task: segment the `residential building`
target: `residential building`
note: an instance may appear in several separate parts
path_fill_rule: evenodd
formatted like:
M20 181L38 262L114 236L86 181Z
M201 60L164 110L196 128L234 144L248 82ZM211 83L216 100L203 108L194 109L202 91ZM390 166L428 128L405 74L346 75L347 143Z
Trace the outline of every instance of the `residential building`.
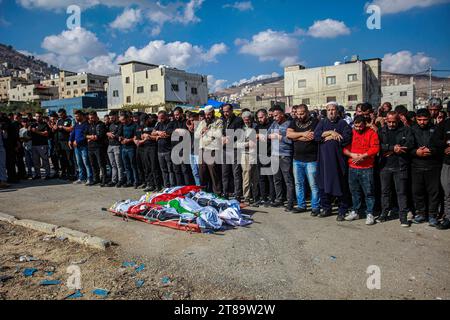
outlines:
M0 78L0 102L7 102L9 99L9 95L8 95L10 90L16 88L18 85L23 84L21 85L28 84L28 83L25 79L17 77L7 76L9 77L4 77Z
M38 84L25 85L19 84L14 88L9 90L9 101L20 102L38 102L47 100L51 100L58 96L58 87L49 87Z
M65 71L61 71L59 75L59 96L61 99L65 99L83 96L88 92L99 91L105 91L105 85L109 79L104 76L96 75L89 73L76 73Z
M241 109L249 109L253 112L255 112L259 110L260 109L265 109L267 110L276 105L283 107L281 108L285 108L286 103L282 101L276 100L272 98L266 98L259 96L244 96L244 97L240 99L240 105Z
M107 109L107 103L106 92L102 91L96 92L86 92L84 96L72 98L46 101L42 102L41 107L49 113L52 112L56 112L62 108L66 110L68 115L74 116L74 112L77 110L92 109L99 111Z
M108 96L108 109L120 109L124 106L129 105L142 105L144 109L147 108L149 112L155 112L162 106L166 104L178 104L199 106L205 104L208 99L207 77L202 75L189 73L185 71L177 69L134 61L124 63L120 64L120 74L108 78L108 84L107 88Z
M382 103L390 102L394 107L398 105L402 105L406 106L409 110L413 111L415 106L416 98L416 93L414 79L412 76L410 79L410 83L406 84L399 84L397 79L394 81L390 81L382 86Z
M329 101L336 101L351 110L359 103L364 102L368 102L377 108L380 104L381 100L381 64L382 60L378 58L365 60L360 60L357 56L353 56L351 61L342 64L338 62L333 66L329 66L312 68L306 68L300 65L289 66L285 68L285 94L288 99L288 109L294 105L305 104L315 107L325 106Z

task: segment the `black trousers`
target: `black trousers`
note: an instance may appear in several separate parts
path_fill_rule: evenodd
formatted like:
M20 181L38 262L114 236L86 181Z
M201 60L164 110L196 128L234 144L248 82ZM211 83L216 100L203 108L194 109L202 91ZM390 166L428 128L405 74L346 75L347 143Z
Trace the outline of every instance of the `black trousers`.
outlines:
M270 165L266 166L264 166L260 164L259 167L260 172L259 179L259 184L261 200L266 201L274 202L275 200L274 175L262 175L262 168L270 168Z
M67 141L59 141L57 144L57 151L61 168L61 174L68 177L75 177L75 166L74 155L73 150L70 149Z
M426 215L428 212L430 216L436 217L438 215L438 211L440 199L440 183L441 169L440 167L432 168L416 168L412 167L412 191L416 213L420 215Z
M203 160L205 157L205 153L209 155L210 153L212 157L215 157L215 151L204 151L203 149L200 159L199 170L201 185L205 187L212 185L212 190L215 194L220 195L222 194L222 188L220 172L221 172L221 165L216 163L208 164Z
M190 165L187 165L183 163L181 164L173 164L173 168L177 186L191 185L193 184L192 179L193 181Z
M238 197L242 197L243 195L242 166L238 163L237 154L237 150L233 149L234 156L229 154L224 150L224 162L222 165L222 178L223 192L224 194L233 193L234 196Z
M142 147L143 155L142 162L143 160L143 165L145 173L145 178L144 180L148 187L154 187L160 189L162 185L162 179L160 167L158 159L157 147Z
M16 161L18 178L21 179L26 179L27 175L24 159L25 155L25 152L23 146L21 146L16 154Z
M107 153L106 148L96 148L94 149L89 149L88 152L89 158L93 171L94 180L96 183L101 182L102 184L106 184L107 177L106 164L106 159ZM100 174L101 176L101 181L100 178Z
M402 170L386 168L382 168L380 172L381 185L382 195L382 214L387 215L390 207L390 196L395 192L399 209L400 220L405 223L407 219L408 209L408 196L407 198L408 190L408 170ZM394 190L392 190L392 182L394 182Z
M274 183L276 195L276 201L282 203L284 194L283 191L285 185L287 194L288 207L293 207L294 203L295 192L295 188L293 172L293 157L280 156L279 161L280 167L278 171L274 176Z
M14 147L6 146L5 147L6 157L6 161L5 165L7 170L8 182L17 182L18 178L16 168L17 153Z
M140 183L141 182L145 182L145 170L143 160L144 162L144 152L143 147L138 147L136 153L136 160L138 175Z
M162 172L163 182L165 188L174 187L176 183L173 170L173 164L171 158L171 152L167 152L165 153L158 153L158 158L161 171Z

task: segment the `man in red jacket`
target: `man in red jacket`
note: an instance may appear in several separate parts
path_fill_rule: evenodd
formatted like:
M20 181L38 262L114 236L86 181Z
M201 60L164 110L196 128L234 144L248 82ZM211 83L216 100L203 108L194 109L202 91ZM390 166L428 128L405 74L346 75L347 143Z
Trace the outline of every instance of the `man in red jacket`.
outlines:
M374 176L373 172L375 157L378 153L380 149L379 139L376 132L367 127L366 117L362 116L357 116L354 121L354 126L352 143L344 148L343 152L349 159L349 181L350 191L352 195L353 211L344 220L351 221L359 219L362 203L362 196L364 196L367 209L366 210L367 217L366 224L372 226L375 222L373 214L375 201L374 188Z

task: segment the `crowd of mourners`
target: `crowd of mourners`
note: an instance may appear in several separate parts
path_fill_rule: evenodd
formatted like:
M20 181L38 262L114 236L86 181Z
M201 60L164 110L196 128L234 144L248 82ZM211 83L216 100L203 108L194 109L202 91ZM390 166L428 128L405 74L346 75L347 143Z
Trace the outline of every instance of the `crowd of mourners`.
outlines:
M107 188L138 188L151 192L174 186L198 185L227 199L235 199L255 207L262 206L279 208L289 213L311 212L312 216L324 218L335 214L332 208L337 207L337 221L352 221L365 217L367 226L399 218L402 227L408 227L413 223L426 223L441 230L450 229L450 121L440 99L431 99L427 107L413 112L402 106L393 107L390 103L385 103L375 110L369 103L359 104L353 117L335 102L329 102L325 110L309 110L307 105L294 106L289 115L279 105L253 113L248 110L234 110L231 104L224 104L218 112L210 106L199 112L185 112L179 106L170 112L161 111L157 114L134 113L113 111L100 120L96 112L84 113L78 110L72 118L62 109L47 116L39 112L35 114L0 114L0 190L27 179L60 179L74 184ZM179 147L185 137L189 143L188 150Z

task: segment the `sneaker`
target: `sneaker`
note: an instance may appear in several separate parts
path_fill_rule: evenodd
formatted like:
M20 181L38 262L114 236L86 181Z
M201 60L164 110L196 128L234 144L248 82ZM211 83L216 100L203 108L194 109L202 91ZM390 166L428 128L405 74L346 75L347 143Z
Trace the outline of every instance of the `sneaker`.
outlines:
M94 186L94 182L93 181L90 181L86 182L85 186Z
M444 219L444 221L440 224L437 226L438 231L439 230L446 230L450 229L450 220L448 219Z
M72 183L75 185L80 185L86 183L80 180L78 180Z
M429 226L432 227L437 227L439 224L438 220L434 217L430 217L429 220Z
M386 214L382 214L376 219L379 223L383 223L387 221L387 217Z
M401 227L405 228L409 228L410 226L411 225L407 222L402 222L401 225Z
M342 215L338 215L336 219L337 222L341 222L346 221L344 216Z
M373 225L375 224L375 220L373 215L371 214L367 214L366 221L366 225L371 226L369 225Z
M319 215L320 218L324 218L332 216L332 210L322 210L320 214Z
M345 217L345 221L350 221L359 220L360 217L359 216L355 211L353 211Z
M413 223L417 224L421 224L426 222L427 220L425 216L421 214L419 214L413 219Z

